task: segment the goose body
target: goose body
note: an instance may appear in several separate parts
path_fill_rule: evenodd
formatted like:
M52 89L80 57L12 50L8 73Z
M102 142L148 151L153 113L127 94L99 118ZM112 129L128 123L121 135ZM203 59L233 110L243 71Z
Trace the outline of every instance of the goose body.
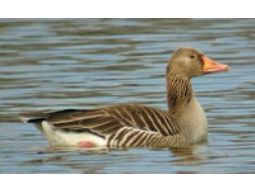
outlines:
M174 147L187 146L207 140L207 120L203 110L196 98L191 85L191 78L199 75L216 72L225 71L229 69L227 65L216 63L208 58L201 52L192 48L179 48L173 55L167 68L166 78L167 82L167 93L168 111L142 105L130 104L124 104L108 106L96 109L84 110L76 110L72 109L54 112L31 112L22 114L23 121L33 123L39 127L52 146L76 146L88 148L93 147L108 147L112 148L117 147Z

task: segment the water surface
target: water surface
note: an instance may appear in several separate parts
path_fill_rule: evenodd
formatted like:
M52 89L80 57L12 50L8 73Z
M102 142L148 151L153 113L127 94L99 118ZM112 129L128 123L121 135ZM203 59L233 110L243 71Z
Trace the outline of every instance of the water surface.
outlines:
M0 136L0 173L255 173L255 25L255 19L224 19L218 20L206 19L94 19L36 20L32 19L14 20L1 19L0 24ZM187 46L199 48L212 58L231 65L232 70L228 73L214 74L193 79L193 87L200 102L205 110L209 124L209 143L187 149L153 149L135 148L127 150L92 152L80 150L56 150L49 148L46 140L33 125L22 123L18 117L19 112L48 109L81 108L93 108L101 105L123 103L140 103L166 109L165 68L172 51L181 46Z

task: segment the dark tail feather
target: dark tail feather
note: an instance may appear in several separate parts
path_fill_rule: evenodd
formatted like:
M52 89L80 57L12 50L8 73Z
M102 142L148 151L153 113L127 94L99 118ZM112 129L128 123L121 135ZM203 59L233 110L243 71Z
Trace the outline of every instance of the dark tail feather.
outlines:
M39 124L46 119L44 118L29 118L31 119L28 118L26 122L29 123Z
M33 123L38 124L42 122L43 120L47 119L48 116L47 113L46 113L42 111L37 111L33 112L28 112L20 114L22 121L26 123Z
M21 120L25 123L30 123L39 124L47 118L39 117L27 117L21 116Z
M40 123L45 120L50 116L55 115L59 115L67 113L69 113L74 112L79 110L69 109L64 109L66 110L54 111L47 110L45 111L38 111L28 112L20 114L22 121L26 123L33 123L37 124Z

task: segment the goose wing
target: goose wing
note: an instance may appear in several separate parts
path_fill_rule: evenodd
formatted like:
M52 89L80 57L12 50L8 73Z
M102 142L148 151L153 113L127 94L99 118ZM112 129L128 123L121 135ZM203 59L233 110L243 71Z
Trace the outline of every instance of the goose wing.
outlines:
M89 130L103 136L108 135L115 133L122 128L125 127L133 128L139 130L158 133L163 136L173 136L179 133L178 127L173 118L168 113L155 108L142 106L143 105L117 105L99 109L87 110L67 110L48 114L46 121L53 125L57 129L61 129L67 131L72 131L81 132L85 130Z
M45 121L51 125L52 125L55 130L61 130L67 132L85 132L93 134L103 138L107 139L108 146L143 146L150 142L150 144L158 145L163 136L176 136L179 132L177 125L172 117L168 113L155 108L138 105L116 105L98 109L86 110L66 110L54 112L39 112L27 114L23 114L23 117L31 117L26 121L37 124Z

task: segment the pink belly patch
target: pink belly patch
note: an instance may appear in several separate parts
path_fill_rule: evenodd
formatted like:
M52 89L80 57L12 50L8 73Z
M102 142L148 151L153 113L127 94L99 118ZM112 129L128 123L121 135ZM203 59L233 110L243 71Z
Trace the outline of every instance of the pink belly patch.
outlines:
M94 142L90 141L80 141L78 144L79 147L86 148L91 148L96 147L96 144Z

